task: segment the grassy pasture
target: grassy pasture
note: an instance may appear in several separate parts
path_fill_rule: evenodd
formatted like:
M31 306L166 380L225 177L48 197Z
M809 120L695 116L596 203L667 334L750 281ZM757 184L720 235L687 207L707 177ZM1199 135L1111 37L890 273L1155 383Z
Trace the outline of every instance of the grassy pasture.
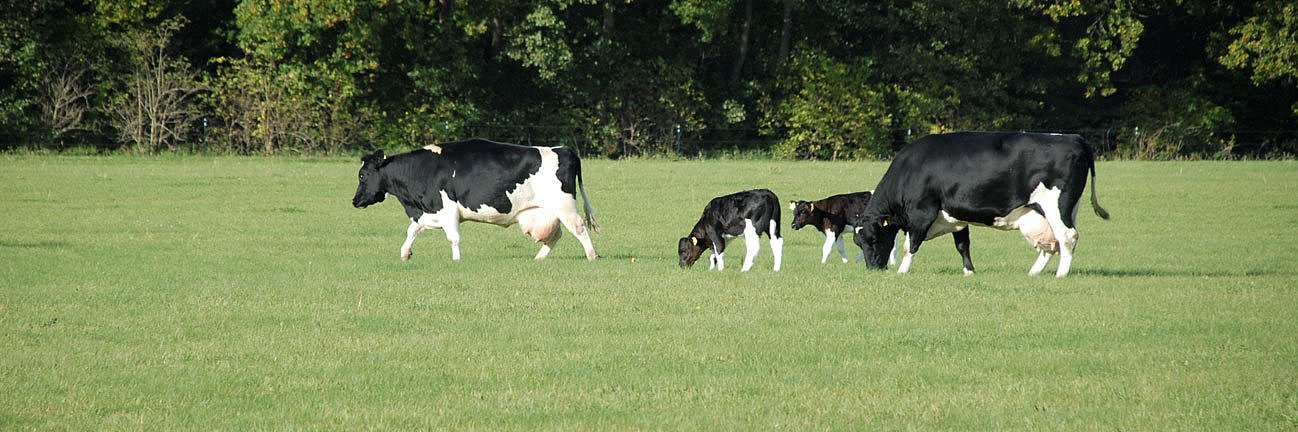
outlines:
M977 275L964 278L949 237L926 243L909 275L866 271L861 264L818 263L822 236L809 230L786 232L784 271L774 274L766 242L752 272L739 273L743 253L728 254L727 272L676 268L675 241L691 227L707 198L747 188L768 186L785 201L872 188L886 164L758 161L585 161L587 188L605 232L593 237L603 259L588 263L569 234L546 262L531 261L537 248L514 228L464 224L463 261L454 264L440 231L421 235L410 263L397 259L407 221L395 199L362 211L350 207L358 162L348 159L163 158L0 156L0 429L112 430L127 429L652 429L731 430L764 429L1291 430L1298 427L1298 196L1298 164L1291 162L1108 162L1099 164L1099 199L1115 216L1103 222L1084 206L1079 217L1080 247L1069 278L1026 277L1035 254L1017 234L977 228L972 234Z

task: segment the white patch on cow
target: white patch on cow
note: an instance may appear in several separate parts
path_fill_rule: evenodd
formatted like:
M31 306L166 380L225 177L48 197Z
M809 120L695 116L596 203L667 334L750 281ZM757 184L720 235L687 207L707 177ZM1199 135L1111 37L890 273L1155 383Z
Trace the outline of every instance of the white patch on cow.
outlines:
M953 217L944 210L941 210L938 216L930 226L925 241L930 240L939 236L952 233L966 228L969 224L969 222L959 220Z
M401 248L401 259L408 260L412 255L413 242L420 232L429 229L443 229L449 242L451 243L452 255L453 260L460 260L460 251L459 247L460 239L458 210L459 205L450 199L445 191L440 191L444 208L436 213L425 213L413 221L407 230L407 237Z
M772 271L779 272L782 264L782 252L784 240L776 234L778 227L776 222L772 220L769 225L768 231L769 241L773 256L774 263Z
M428 145L423 147L423 148L430 151L434 153L441 154L442 150L443 149L439 146L435 144L432 144Z
M1053 233L1056 240L1060 257L1055 277L1065 277L1069 271L1077 238L1075 229L1067 228L1063 223L1061 210L1059 206L1059 198L1062 192L1057 188L1046 188L1044 184L1039 184L1033 193L1030 201L1038 204L1044 213L1044 217Z
M839 241L831 228L824 230L825 237L825 241L822 248L822 264L827 263L827 259L834 247ZM846 258L844 258L845 262Z
M910 253L911 243L911 237L909 233L906 233L902 242L902 257L898 269L898 273L908 273L914 255ZM894 252L896 249L894 246Z
M745 240L746 251L743 265L740 272L746 272L752 267L754 260L758 253L760 247L758 234L751 220L749 219L744 219L745 226L743 232L743 236Z

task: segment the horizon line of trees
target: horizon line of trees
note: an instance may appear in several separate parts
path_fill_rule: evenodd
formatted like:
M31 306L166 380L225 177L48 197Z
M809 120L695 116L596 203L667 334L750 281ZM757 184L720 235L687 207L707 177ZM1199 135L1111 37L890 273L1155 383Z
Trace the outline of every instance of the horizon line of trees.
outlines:
M701 154L740 150L804 159L887 158L904 143L925 134L959 130L1032 130L1082 133L1108 156L1158 159L1298 156L1298 5L1288 1L1140 0L859 1L855 0L478 0L188 0L0 0L0 149L89 147L149 153L179 149L246 154L327 153L369 148L407 149L433 142L473 137L570 146L601 156Z

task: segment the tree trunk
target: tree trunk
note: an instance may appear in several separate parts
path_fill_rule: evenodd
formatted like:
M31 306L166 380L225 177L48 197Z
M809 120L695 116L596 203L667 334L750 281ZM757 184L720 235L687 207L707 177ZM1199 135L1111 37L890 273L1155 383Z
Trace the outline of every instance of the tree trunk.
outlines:
M748 55L749 43L749 37L751 25L752 13L752 0L745 0L744 5L744 19L741 29L739 45L739 51L731 76L731 81L735 82L739 81L744 64Z
M783 0L783 9L781 27L780 44L777 58L781 63L787 60L791 36L792 10L794 0Z

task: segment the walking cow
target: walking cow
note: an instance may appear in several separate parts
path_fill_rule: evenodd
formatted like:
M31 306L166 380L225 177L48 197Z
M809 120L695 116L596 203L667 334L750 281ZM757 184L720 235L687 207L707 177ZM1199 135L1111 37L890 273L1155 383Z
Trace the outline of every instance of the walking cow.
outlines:
M901 149L879 183L856 228L855 240L865 251L867 266L883 269L897 231L907 231L909 241L898 271L906 273L922 242L952 232L966 275L974 272L969 252L969 225L989 226L1005 230L1018 229L1040 253L1029 273L1033 275L1040 273L1054 253L1060 254L1056 277L1063 277L1069 272L1078 235L1075 226L1078 203L1085 189L1088 171L1091 177L1091 207L1102 219L1110 216L1096 201L1094 159L1091 147L1078 135L1028 133L963 132L925 136Z
M534 259L545 259L561 236L560 224L575 236L583 246L587 259L594 260L598 257L586 228L587 221L597 233L599 228L582 184L580 160L574 150L563 147L532 147L475 139L427 146L405 153L385 158L382 149L363 157L359 175L359 184L352 203L360 209L382 201L390 194L400 201L411 221L399 255L403 260L411 258L413 241L422 230L441 227L451 245L452 260L460 260L460 222L465 220L488 223L506 227L518 222L524 234L543 245ZM583 199L586 221L581 218L576 206L576 195L579 191Z

